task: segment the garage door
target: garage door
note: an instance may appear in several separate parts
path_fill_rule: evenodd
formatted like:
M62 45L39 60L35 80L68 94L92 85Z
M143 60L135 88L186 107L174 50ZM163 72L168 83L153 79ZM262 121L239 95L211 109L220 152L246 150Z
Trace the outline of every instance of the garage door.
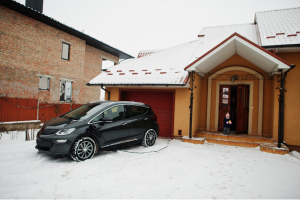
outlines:
M157 116L158 120L157 120L160 126L160 136L168 137L172 137L172 121L173 115L172 117L173 111L173 93L171 92L166 92L134 91L122 91L121 94L121 100L124 101L130 101L141 102L150 105L152 109Z

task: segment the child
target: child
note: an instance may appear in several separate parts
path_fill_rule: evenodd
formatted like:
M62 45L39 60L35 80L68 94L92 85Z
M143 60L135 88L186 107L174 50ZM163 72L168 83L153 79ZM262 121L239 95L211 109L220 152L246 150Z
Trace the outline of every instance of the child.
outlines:
M232 123L230 119L230 116L228 111L226 114L226 117L224 117L223 133L225 135L229 135L230 127Z

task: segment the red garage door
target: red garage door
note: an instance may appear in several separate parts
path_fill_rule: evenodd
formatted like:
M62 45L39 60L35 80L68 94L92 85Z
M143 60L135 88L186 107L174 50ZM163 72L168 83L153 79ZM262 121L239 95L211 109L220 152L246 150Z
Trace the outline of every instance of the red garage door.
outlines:
M172 132L173 110L173 92L166 92L144 91L122 91L121 94L121 98L119 98L123 101L130 101L141 102L151 106L152 109L157 116L159 125L160 125L160 131L159 135L161 136L168 137L172 137Z

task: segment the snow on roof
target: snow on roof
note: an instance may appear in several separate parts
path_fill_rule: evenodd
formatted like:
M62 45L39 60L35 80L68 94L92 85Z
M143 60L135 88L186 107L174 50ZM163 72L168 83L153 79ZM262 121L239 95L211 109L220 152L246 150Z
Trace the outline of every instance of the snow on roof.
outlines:
M202 42L202 38L194 41L189 42L170 48L162 50L156 52L143 57L137 58L130 61L113 66L107 69L109 71L104 72L97 76L88 83L91 85L133 85L179 85L183 86L187 83L188 79L188 72L184 71L184 67L188 65L194 52Z
M275 10L260 12L256 12L255 21L258 25L262 46L284 45L299 44L300 42L300 7L295 8L291 8L287 9Z
M148 55L149 55L156 52L161 51L159 50L143 50L141 51L140 51L137 57L138 58Z
M246 23L248 24L241 24L222 26L210 27L206 27L202 29L198 35L199 38L203 38L203 41L201 45L194 53L193 55L190 63L200 57L219 44L234 33L237 33L248 39L256 44L260 45L259 42L259 38L258 34L257 27L255 24L251 23Z

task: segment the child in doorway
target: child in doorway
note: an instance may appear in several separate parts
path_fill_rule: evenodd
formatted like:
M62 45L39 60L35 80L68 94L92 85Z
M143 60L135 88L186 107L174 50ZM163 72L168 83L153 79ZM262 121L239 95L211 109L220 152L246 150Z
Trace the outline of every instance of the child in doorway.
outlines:
M229 112L227 112L226 115L226 117L224 117L223 132L224 135L229 135L230 127L232 123L232 121L231 121Z

